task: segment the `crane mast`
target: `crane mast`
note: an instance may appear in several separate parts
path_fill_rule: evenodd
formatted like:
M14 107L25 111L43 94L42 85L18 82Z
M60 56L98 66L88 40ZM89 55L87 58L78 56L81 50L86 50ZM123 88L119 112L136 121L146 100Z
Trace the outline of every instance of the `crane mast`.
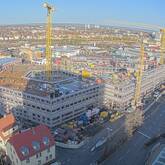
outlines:
M140 96L141 98L141 89L142 77L144 65L144 45L142 41L140 49L140 57L139 64L136 77L135 93L134 100L133 100L135 108L136 108L140 105L141 101Z
M161 29L161 39L160 52L160 63L161 65L164 64L164 60L165 48L165 29Z
M46 63L45 67L46 75L47 80L49 81L51 80L52 72L52 53L51 49L52 41L52 13L54 10L53 6L51 6L47 3L44 3L43 5L46 9L47 7L47 18L46 33Z

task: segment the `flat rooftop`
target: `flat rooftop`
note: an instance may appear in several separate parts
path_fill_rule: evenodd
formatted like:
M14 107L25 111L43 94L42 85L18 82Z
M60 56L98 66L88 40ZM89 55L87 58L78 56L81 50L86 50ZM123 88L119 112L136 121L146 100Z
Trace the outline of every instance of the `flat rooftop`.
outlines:
M30 70L30 66L25 66L21 69L20 65L18 68L11 72L4 71L0 76L0 87L3 87L12 89L34 95L42 97L49 97L49 99L52 95L54 97L58 97L74 93L87 88L87 87L95 85L96 83L95 81L87 79L82 79L80 76L71 74L72 73L61 71L53 71L51 81L47 81L46 79L45 72L42 70L34 70ZM22 70L19 73L18 70Z
M82 80L79 76L68 73L70 72L57 71L53 71L51 80L49 83L46 79L45 74L43 71L39 72L33 72L33 70L30 74L29 72L27 77L29 80L29 82L26 89L26 92L38 95L39 94L44 93L44 96L48 96L52 93L56 94L53 96L55 97L59 97L64 95L71 94L86 88L95 84L97 84L92 80L86 80L88 79Z

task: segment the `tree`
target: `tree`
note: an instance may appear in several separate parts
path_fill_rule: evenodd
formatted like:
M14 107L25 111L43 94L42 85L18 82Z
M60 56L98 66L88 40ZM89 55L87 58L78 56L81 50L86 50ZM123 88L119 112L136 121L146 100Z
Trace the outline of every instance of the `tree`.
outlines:
M131 113L127 114L125 121L125 129L127 133L127 134L129 137L132 136L133 133L135 129L143 124L143 119L144 121L143 114L142 110L137 109L135 110Z

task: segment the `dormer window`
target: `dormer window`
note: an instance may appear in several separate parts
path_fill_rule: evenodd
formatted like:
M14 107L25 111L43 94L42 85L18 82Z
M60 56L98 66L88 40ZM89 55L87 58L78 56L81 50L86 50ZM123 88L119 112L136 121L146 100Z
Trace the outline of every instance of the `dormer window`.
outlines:
M43 136L43 141L44 145L49 145L49 139L46 135L44 138Z
M37 141L32 141L32 146L35 151L41 150L40 149L40 143Z
M23 156L28 156L29 154L29 148L26 146L22 146L20 149L21 152Z

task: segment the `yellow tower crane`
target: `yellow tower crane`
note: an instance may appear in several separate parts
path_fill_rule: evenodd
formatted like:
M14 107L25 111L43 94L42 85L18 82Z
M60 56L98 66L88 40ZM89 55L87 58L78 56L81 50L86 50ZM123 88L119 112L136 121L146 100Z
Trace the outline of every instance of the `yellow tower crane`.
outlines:
M161 39L160 52L160 64L164 64L165 63L164 59L165 55L165 29L161 29Z
M46 69L45 67L46 71L46 76L47 80L51 80L52 72L52 53L51 49L52 39L52 13L54 10L53 6L49 5L48 3L44 3L43 6L45 8L47 8L47 18L46 33Z
M120 40L121 43L130 44L128 43L133 43L140 44L140 54L138 67L136 72L136 76L135 91L132 101L132 107L133 109L137 109L141 104L141 88L142 80L144 65L144 57L145 53L143 39L143 34L141 34L141 38L140 39L138 38L134 38L132 41L131 37L129 40L129 37L125 39L126 38L120 38L122 39L115 37L117 38L113 38L112 40L114 43Z
M141 105L141 98L140 100L141 96L141 86L143 73L144 65L144 52L145 54L144 49L144 45L142 40L140 48L140 55L138 68L136 74L136 81L135 90L135 94L133 100L133 105L132 105L134 109L135 109Z

